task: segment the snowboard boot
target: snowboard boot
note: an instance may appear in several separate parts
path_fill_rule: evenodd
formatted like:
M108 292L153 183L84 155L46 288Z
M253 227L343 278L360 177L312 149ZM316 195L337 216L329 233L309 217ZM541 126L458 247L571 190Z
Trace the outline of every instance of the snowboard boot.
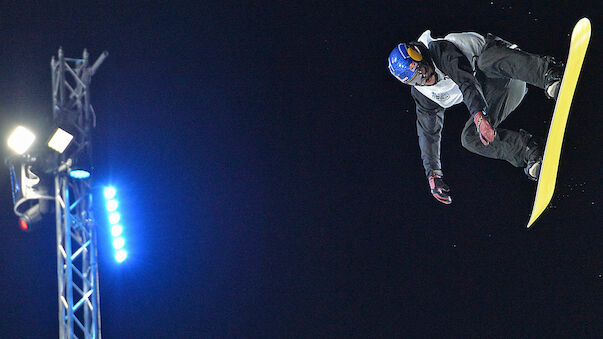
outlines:
M540 138L534 137L532 136L529 140L526 149L526 161L527 165L524 169L524 172L530 180L537 181L539 177L543 159L544 147L544 140Z
M544 76L545 78L545 94L547 98L551 99L556 100L561 86L561 81L563 77L563 73L566 65L562 62L558 61L552 57L546 57L548 60L548 65L547 70Z

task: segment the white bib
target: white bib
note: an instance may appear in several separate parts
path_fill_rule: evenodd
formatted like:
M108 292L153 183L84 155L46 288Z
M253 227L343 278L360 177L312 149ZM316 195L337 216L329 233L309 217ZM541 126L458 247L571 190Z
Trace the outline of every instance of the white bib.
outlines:
M434 66L435 70L438 75L438 82L431 86L413 86L421 93L442 107L446 109L463 101L463 96L458 86L455 82ZM482 48L485 43L485 39L481 35L472 32L462 33L453 33L449 34L443 39L432 39L430 30L426 30L419 38L418 41L423 43L427 48L430 42L438 40L446 40L452 42L467 58L474 70L475 68L475 56L478 56Z

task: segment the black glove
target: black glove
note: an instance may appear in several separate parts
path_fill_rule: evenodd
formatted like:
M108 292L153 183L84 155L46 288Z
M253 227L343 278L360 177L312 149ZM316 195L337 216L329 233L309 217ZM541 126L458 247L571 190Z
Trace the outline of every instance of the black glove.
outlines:
M428 180L432 194L436 199L442 203L447 204L452 204L452 197L447 193L451 191L449 187L442 179L444 173L440 170L430 170L428 176Z

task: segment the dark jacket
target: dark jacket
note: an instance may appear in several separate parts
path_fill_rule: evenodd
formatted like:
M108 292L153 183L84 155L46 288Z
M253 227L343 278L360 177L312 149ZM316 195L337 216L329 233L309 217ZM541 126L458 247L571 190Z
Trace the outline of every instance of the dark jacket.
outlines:
M485 111L487 107L483 94L481 86L475 76L470 63L464 55L453 43L443 40L439 40L429 43L429 54L436 67L457 84L463 95L463 100L472 116L479 111ZM416 103L417 125L417 130L423 163L426 174L433 169L441 169L440 154L440 143L445 109L421 93L412 86L411 94Z

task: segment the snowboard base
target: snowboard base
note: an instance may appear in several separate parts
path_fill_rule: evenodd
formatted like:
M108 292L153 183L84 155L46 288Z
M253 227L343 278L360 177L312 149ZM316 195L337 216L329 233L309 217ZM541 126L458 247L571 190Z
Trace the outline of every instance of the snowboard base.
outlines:
M529 228L543 212L550 202L554 192L564 134L569 114L571 104L588 45L591 33L591 25L589 19L583 18L577 23L573 29L568 57L559 93L557 99L545 148L542 166L539 178L535 200L532 212L527 227Z

